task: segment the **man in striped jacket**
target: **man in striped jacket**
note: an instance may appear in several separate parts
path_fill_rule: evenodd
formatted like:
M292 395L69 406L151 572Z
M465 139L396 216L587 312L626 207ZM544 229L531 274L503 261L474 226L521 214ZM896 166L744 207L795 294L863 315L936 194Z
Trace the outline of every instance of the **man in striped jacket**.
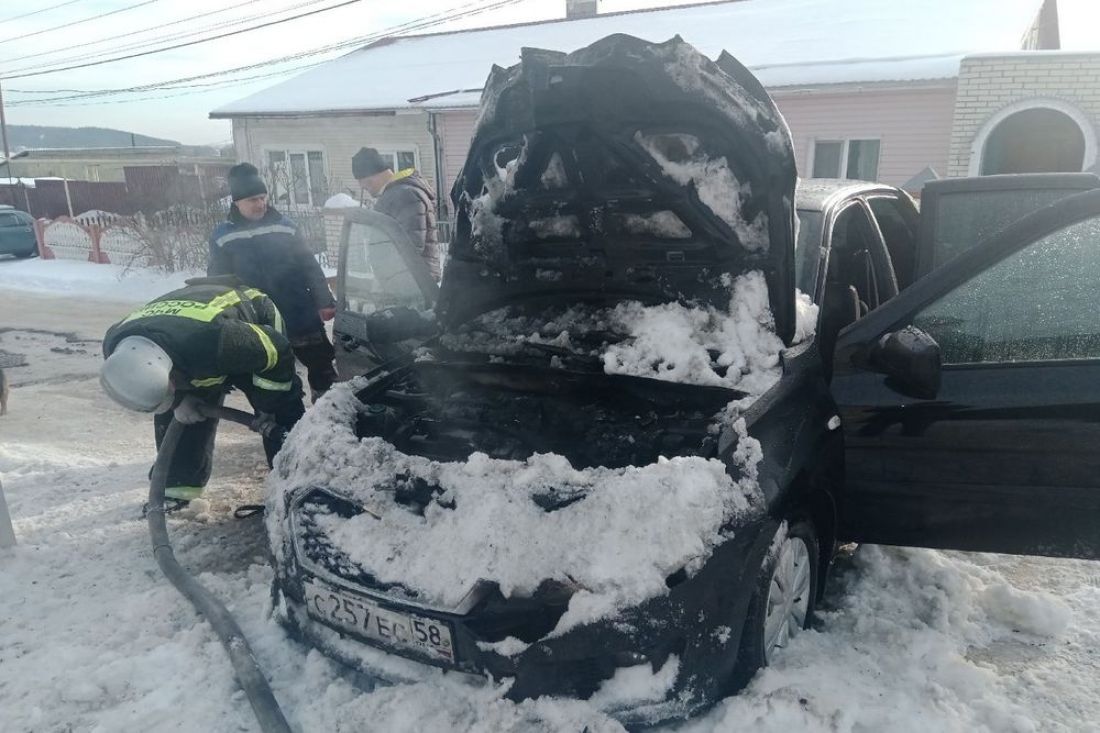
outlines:
M185 427L169 470L165 496L180 506L200 495L210 475L217 422L205 419L197 410L196 403L219 404L229 389L238 388L245 394L258 417L266 426L263 442L269 466L282 445L284 435L304 413L303 394L281 314L269 296L230 277L188 279L186 286L159 297L112 326L103 339L105 361L101 371L101 384L110 397L128 409L154 413L155 437L158 448L174 415Z

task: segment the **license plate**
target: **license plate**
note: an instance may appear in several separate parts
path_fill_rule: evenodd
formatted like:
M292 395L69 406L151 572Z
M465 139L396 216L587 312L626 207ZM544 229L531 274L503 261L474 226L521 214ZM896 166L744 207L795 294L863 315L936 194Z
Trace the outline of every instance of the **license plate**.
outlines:
M451 634L448 625L436 620L386 609L364 598L352 595L316 582L306 581L304 587L308 614L328 625L371 638L389 646L400 647L416 650L434 659L455 663Z

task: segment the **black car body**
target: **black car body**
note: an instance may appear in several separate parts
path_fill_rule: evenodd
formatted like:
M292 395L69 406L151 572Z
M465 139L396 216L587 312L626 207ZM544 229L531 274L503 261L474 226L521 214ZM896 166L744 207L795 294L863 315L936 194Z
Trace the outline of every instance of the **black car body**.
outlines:
M810 618L838 540L1098 557L1099 459L1074 453L1085 469L1004 467L976 463L981 479L967 479L966 436L998 423L1005 429L982 449L1009 451L1025 414L1045 452L1062 442L1057 426L1074 426L1073 447L1096 435L1097 400L1034 398L1033 370L1072 372L1074 389L1093 392L1092 364L940 365L941 347L919 325L974 351L976 340L951 320L912 318L921 308L1050 230L1100 213L1100 195L1060 203L902 290L877 224L879 246L832 246L830 236L808 238L798 282L819 307L818 337L795 342L794 165L789 136L771 100L749 73L728 55L711 65L677 39L661 46L615 35L572 55L527 50L519 67L493 70L467 165L454 191L459 220L440 291L392 223L368 211L350 214L341 264L337 345L343 373L359 364L366 373L344 405L352 441L378 436L401 453L439 461L462 461L475 452L517 461L538 453L562 454L575 468L644 465L672 455L720 460L734 476L745 471L739 451L753 439L764 448L756 471L760 505L699 566L669 572L666 591L613 616L551 635L578 587L547 581L528 594L506 595L493 582L474 583L461 601L444 608L398 582L383 582L342 554L325 527L373 511L329 486L292 482L297 468L321 460L296 429L276 466L268 523L277 562L276 605L289 627L326 652L378 677L400 677L370 647L447 669L512 681L507 693L513 700L550 694L589 698L620 671L645 665L655 674L677 659L668 687L654 698L608 708L625 722L644 723L689 715L743 683ZM545 343L511 351L480 348L468 330L481 314L518 307L536 328L566 303L719 303L729 276L762 271L782 349L777 382L750 402L738 390L607 373L583 353ZM646 135L694 135L715 156L725 156L752 188L738 203L749 218L767 214L767 242L754 241L701 200L697 182L679 183L633 143ZM448 500L430 481L400 473L379 479L396 506L415 513ZM629 215L649 217L673 213L680 225L651 235L621 226ZM666 62L672 56L704 72L691 92L671 82ZM534 501L548 514L586 497L550 489ZM897 194L869 185L843 194L848 207ZM938 472L919 446L956 451ZM1014 386L1011 398L976 384L977 375ZM816 200L833 231L835 191ZM1044 516L1022 523L1038 489ZM721 417L730 403L740 403L737 425ZM436 321L418 314L434 304ZM538 223L565 217L567 227Z

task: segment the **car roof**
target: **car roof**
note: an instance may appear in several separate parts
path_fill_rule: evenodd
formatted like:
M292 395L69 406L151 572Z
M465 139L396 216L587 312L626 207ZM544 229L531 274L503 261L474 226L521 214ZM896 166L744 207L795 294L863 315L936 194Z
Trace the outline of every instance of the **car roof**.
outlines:
M814 178L799 179L796 191L796 209L807 211L826 211L836 200L873 193L899 193L900 189L886 184L848 179Z

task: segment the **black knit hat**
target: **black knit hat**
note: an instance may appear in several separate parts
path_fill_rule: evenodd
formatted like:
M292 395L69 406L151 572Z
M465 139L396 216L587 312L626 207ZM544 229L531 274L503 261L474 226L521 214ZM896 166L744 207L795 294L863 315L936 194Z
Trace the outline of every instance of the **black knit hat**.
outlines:
M234 202L240 200L267 193L267 188L260 176L256 167L246 162L233 166L228 173L228 181L231 197Z
M353 177L357 179L365 178L386 170L392 170L392 163L383 158L375 148L363 147L352 157L352 165Z

